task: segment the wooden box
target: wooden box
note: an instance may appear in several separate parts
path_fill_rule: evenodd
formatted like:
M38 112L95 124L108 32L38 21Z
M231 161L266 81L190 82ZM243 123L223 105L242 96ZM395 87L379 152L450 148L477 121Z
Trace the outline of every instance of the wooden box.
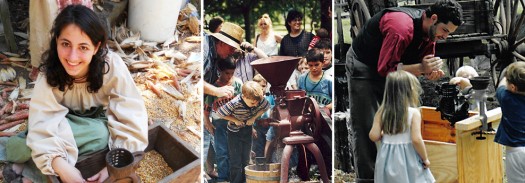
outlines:
M441 142L456 143L455 133L455 128L451 126L450 122L446 120L441 119L441 113L432 107L421 107L422 125L421 124L423 139L426 140L438 141Z
M498 183L503 182L503 173L502 146L494 142L494 135L485 135L486 140L476 140L477 135L471 135L478 130L481 125L480 117L471 113L472 116L455 124L455 128L451 127L448 121L441 120L440 114L434 108L428 107L421 107L422 123L422 133L429 159L431 163L430 169L438 183L449 183L458 182L462 183L493 182ZM495 129L501 118L501 109L497 108L487 112L488 120Z
M199 177L201 168L200 167L201 164L199 155L191 146L187 144L180 138L166 127L165 125L160 124L156 124L149 127L149 144L145 151L156 150L163 157L166 162L174 171L174 172L158 182L164 183L167 182L196 182Z

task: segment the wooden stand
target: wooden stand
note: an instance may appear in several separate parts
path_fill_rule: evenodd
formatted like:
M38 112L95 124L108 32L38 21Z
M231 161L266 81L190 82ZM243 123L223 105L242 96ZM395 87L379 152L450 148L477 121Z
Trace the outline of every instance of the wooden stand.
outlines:
M427 107L421 107L422 121L422 132L431 165L431 171L436 179L436 182L443 183L457 182L464 183L491 182L498 183L503 182L502 146L494 142L494 135L485 135L486 140L477 140L476 135L472 135L472 132L479 131L479 127L482 125L478 115L471 113L472 116L455 124L455 128L450 127L449 121L441 120L440 113L433 108ZM496 128L501 118L501 109L497 108L487 112L488 123L492 123L492 127Z

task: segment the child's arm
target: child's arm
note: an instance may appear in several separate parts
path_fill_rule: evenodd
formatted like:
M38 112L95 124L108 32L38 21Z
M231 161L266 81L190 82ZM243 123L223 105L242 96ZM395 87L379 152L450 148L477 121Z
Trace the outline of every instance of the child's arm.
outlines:
M498 87L502 86L506 86L507 82L507 81L506 77L503 77L498 86Z
M369 133L369 138L374 142L378 141L380 140L382 135L381 134L381 125L380 116L379 112L377 112L374 117L373 125Z
M464 89L468 87L471 87L472 86L469 79L467 78L459 77L456 77L452 78L449 82L449 84L457 85L461 88L459 89Z
M254 124L255 120L261 116L267 111L265 110L260 110L257 114L248 120L246 125L250 126Z
M205 109L204 112L204 126L207 131L208 129L208 131L213 137L215 128L213 125L210 120L210 116L209 113L211 112Z
M237 125L243 126L243 122L234 117L233 118L233 114L234 110L236 110L234 107L234 101L236 101L236 97L225 104L218 108L215 114L217 117L230 121L234 122Z
M223 119L233 122L238 126L242 126L244 125L243 121L238 120L237 118L233 117L233 115L228 115L230 116L226 116L222 117Z
M416 151L419 155L423 161L424 165L422 165L426 168L428 168L430 164L430 162L428 158L424 142L423 141L421 133L421 115L418 109L416 113L415 111L411 122L411 135L412 143Z
M330 103L324 106L330 110L332 110L332 103Z

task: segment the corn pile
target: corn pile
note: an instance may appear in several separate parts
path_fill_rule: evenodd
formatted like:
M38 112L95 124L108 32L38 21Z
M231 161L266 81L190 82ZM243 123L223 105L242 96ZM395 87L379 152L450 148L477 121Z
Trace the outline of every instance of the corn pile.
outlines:
M161 154L154 150L152 150L147 152L146 151L144 159L140 162L140 166L136 171L137 174L143 182L147 183L152 182L150 183L158 182L165 177L173 173L173 170L168 165L163 158Z
M14 58L19 58L19 56L10 58L5 55L12 56L17 55L15 54L4 52L4 54L0 53L0 59L4 57L3 61L0 61L0 131L0 137L6 136L10 136L14 135L20 125L25 122L28 117L29 113L29 100L32 90L26 88L27 82L25 78L21 77L17 77L17 73L14 68L4 65L13 65L11 63L15 63Z

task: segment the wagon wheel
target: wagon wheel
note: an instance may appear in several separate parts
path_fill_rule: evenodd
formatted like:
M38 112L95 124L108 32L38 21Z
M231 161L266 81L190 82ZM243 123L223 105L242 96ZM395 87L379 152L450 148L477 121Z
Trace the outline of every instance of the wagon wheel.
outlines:
M364 0L352 0L349 2L351 9L350 7L351 25L350 31L351 33L351 37L354 38L358 35L359 30L363 27L364 23L370 19L371 17L368 8L365 3Z
M303 110L303 114L310 114L312 121L306 123L303 129L304 129L305 134L309 135L313 137L317 140L321 137L321 116L320 109L315 99L311 97L308 97L305 102L305 104Z
M522 31L525 20L525 15L524 13L525 5L523 1L513 0L508 1L496 0L494 3L494 16L496 17L495 26L497 30L500 33L506 36L500 40L493 40L498 48L498 53L496 53L497 59L491 63L492 78L496 87L499 83L499 77L501 76L496 75L496 70L501 70L512 63L518 61L525 61L525 57L517 50L524 50L525 46L523 44L525 41L525 37L519 35ZM518 9L522 9L521 16L517 14ZM522 8L518 8L519 5Z

